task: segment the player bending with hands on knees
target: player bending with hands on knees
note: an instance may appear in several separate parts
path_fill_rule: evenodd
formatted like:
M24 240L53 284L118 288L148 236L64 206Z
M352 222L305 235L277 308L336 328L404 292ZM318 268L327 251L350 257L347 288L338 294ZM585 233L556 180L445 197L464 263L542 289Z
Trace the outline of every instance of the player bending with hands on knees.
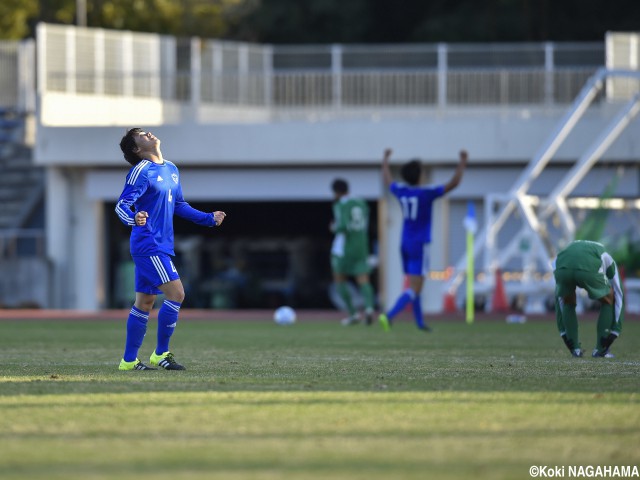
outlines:
M132 166L126 178L126 182L115 209L118 216L125 225L131 226L130 250L135 266L135 302L129 314L124 355L119 366L119 370L156 370L140 361L137 356L147 330L147 323L157 295L163 293L165 299L158 313L157 344L149 359L151 365L170 370L185 370L183 366L178 363L169 349L169 341L177 325L180 308L185 296L183 285L171 258L174 254L173 214L201 225L211 227L220 225L226 216L225 212L219 211L207 213L194 209L184 200L178 170L175 164L163 158L160 148L161 141L149 132L145 132L136 127L128 131L119 143L125 158Z
M430 331L429 326L424 323L421 301L421 291L429 266L429 248L431 241L431 223L433 202L460 185L469 155L463 149L459 154L459 162L455 171L448 183L439 185L424 185L424 172L421 162L415 158L401 166L401 175L405 183L393 182L389 162L393 150L386 148L382 163L382 173L385 185L399 201L404 219L401 240L401 257L404 274L408 277L408 287L399 297L391 309L379 316L380 323L385 332L389 330L396 315L402 311L411 302L416 325L420 330Z
M589 298L600 301L601 305L597 323L597 333L596 346L592 353L593 357L611 358L610 347L620 334L622 326L624 310L624 299L617 265L603 245L594 241L578 240L570 243L565 249L561 250L556 258L552 263L555 281L555 307L558 330L565 344L574 357L583 357L583 352L579 341L576 308L576 287L581 287L587 291Z

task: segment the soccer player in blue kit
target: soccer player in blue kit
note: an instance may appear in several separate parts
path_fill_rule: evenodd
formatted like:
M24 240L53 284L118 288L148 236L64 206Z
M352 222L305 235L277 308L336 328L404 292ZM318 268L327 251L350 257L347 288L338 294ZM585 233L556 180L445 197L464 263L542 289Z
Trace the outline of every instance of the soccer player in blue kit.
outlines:
M124 224L132 227L130 242L130 250L135 266L135 279L136 297L127 321L127 331L124 355L119 366L119 370L154 370L159 367L169 370L185 370L184 366L178 363L169 349L169 341L177 325L180 308L185 296L183 284L171 259L174 254L173 218L174 214L200 225L212 227L220 225L227 214L221 211L206 213L192 208L183 198L178 168L171 162L163 158L160 148L160 140L149 132L145 132L138 128L128 130L120 143L125 159L132 166L126 178L125 186L115 208L117 215ZM150 356L150 367L136 358L146 332L148 319L157 295L163 293L166 298L158 311L157 347Z
M385 149L382 165L382 172L385 185L400 202L404 219L403 224L401 243L401 253L403 270L408 279L409 286L399 297L392 308L379 316L379 321L384 331L389 331L390 327L395 316L404 309L407 304L411 303L416 324L419 329L425 331L431 330L424 322L421 301L421 293L425 275L428 271L429 265L429 246L431 242L431 230L432 208L433 202L458 186L462 178L468 159L468 154L463 149L459 154L459 162L453 176L448 183L441 185L423 185L423 170L421 162L415 159L404 164L401 169L401 175L406 184L394 182L391 173L389 162L392 153L392 149Z

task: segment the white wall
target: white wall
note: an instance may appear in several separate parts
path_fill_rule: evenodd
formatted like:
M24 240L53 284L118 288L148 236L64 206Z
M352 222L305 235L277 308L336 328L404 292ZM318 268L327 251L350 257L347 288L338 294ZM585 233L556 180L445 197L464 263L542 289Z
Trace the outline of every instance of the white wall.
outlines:
M320 201L329 201L332 196L330 188L331 182L338 176L345 178L349 182L351 194L368 199L379 199L382 190L382 186L379 169L370 167L321 168L317 167L305 168L288 167L267 169L263 167L249 168L187 168L178 164L183 192L187 201L258 201L262 200L281 201L293 200ZM116 201L120 195L129 166L123 160L121 169L93 169L87 171L86 196L93 200Z
M162 140L162 149L165 156L184 166L255 166L294 165L299 166L368 165L377 164L385 147L394 148L393 161L398 162L417 156L432 162L455 163L459 148L464 147L470 151L472 163L498 164L528 161L548 138L565 112L561 110L527 109L491 110L468 109L464 111L426 111L419 115L399 117L389 116L362 116L355 118L334 118L319 122L309 120L232 122L221 124L203 124L191 122L175 125L150 126L137 122L131 115L125 116L130 126L147 127ZM121 166L123 161L118 144L125 131L125 127L53 127L39 124L34 158L38 165ZM589 111L553 158L562 162L575 160L606 125L617 110L607 105L601 105ZM640 123L637 119L607 153L605 157L634 162L640 156Z

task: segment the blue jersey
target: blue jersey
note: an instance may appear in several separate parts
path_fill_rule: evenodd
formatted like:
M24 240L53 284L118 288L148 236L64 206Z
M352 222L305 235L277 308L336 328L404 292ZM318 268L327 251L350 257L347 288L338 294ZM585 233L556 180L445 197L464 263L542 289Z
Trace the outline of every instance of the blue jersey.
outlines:
M390 191L397 197L400 202L404 219L401 244L404 251L421 254L423 249L423 245L431 242L432 205L434 200L444 195L444 185L430 186L410 186L396 182L390 184Z
M148 160L141 160L136 166L132 167L127 176L124 189L117 203L115 210L120 219L123 223L132 227L130 242L131 254L148 256L162 253L174 256L174 247L173 218L174 214L203 226L212 226L216 225L213 214L202 212L193 208L184 200L180 183L179 171L175 164L166 160L161 164L157 164ZM138 211L145 211L149 215L144 226L136 226L134 218Z

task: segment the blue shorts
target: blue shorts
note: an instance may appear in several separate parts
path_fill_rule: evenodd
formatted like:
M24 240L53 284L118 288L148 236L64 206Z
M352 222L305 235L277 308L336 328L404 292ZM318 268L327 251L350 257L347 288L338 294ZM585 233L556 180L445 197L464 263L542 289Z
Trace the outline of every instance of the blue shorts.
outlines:
M152 256L133 256L133 260L135 265L135 288L136 292L152 295L162 294L158 287L169 282L180 278L176 269L169 256L164 254L159 254Z
M401 249L401 254L404 273L408 275L425 276L427 275L429 267L429 244L420 244L419 248L414 245L411 249L404 246Z

